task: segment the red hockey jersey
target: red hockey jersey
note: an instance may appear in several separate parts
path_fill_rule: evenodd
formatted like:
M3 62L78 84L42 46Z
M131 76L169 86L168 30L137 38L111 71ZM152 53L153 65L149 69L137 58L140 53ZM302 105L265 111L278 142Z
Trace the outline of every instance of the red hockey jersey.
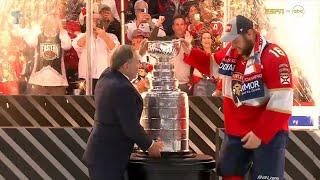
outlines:
M215 76L219 76L222 80L222 94L224 97L224 116L226 132L230 135L242 137L249 132L252 131L266 144L273 138L275 134L281 130L288 130L288 121L291 114L291 110L293 101L292 80L291 71L287 55L284 52L280 47L274 44L270 44L261 52L261 71L264 93L263 97L253 99L245 101L241 106L238 107L232 95L238 88L239 91L250 88L250 84L244 85L238 87L234 84L232 84L232 80L230 76L222 75L218 73L219 67L225 56L231 45L230 43L227 47L213 54L209 54L199 49L192 49L189 57L185 59L185 62L196 68L203 73L210 73ZM243 60L242 56L238 54L236 49L231 48L230 56L235 59L234 73L241 75L243 75L246 68L247 61Z

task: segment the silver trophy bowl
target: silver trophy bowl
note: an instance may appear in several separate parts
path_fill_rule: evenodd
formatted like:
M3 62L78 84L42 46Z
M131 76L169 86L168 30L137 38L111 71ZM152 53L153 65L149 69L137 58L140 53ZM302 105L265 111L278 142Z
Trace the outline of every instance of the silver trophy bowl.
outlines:
M149 91L142 94L144 101L144 107L140 122L147 134L154 139L161 139L164 143L164 147L163 152L189 152L189 147L188 143L189 137L189 120L188 97L186 93L179 90L178 87L178 81L175 77L174 67L173 63L169 63L171 59L179 54L181 46L180 40L175 40L171 41L148 41L148 53L152 56L156 57L157 61L154 65L153 73L153 77L151 80L151 87Z

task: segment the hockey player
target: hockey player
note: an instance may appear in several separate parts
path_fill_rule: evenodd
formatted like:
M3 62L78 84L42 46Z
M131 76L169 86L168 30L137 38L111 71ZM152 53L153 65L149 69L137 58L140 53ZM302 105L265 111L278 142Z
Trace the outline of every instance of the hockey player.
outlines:
M245 17L239 15L227 24L222 41L226 42L230 42L226 48L214 54L208 54L198 49L193 49L190 53L187 63L195 67L203 73L210 72L215 76L219 75L222 80L222 94L224 98L224 108L225 130L226 134L222 145L217 167L218 174L222 176L224 180L241 180L250 168L252 168L252 179L284 179L285 148L286 148L288 136L288 122L291 112L293 100L292 81L290 65L286 53L278 46L265 40L257 31L253 29L253 22Z

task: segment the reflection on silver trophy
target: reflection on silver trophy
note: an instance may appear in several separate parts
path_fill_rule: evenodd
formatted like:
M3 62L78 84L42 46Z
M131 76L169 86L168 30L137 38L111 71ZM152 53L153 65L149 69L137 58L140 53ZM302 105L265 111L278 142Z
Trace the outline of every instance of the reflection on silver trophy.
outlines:
M171 41L148 41L148 53L158 59L154 66L153 74L153 78L151 81L151 86L150 90L142 95L144 99L144 107L141 119L141 123L145 130L154 140L159 138L164 141L164 147L163 152L189 152L188 144L189 134L189 120L188 97L186 93L179 90L178 87L178 81L175 77L173 63L169 63L170 59L179 54L181 46L180 44L180 40L175 40Z

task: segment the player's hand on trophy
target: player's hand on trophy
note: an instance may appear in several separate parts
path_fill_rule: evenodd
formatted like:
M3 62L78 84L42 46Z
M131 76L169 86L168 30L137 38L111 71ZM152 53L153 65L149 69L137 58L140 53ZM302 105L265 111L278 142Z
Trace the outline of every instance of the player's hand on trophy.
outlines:
M255 135L251 130L250 132L245 135L241 140L244 144L243 147L247 149L254 149L258 148L261 144L261 139Z
M153 145L148 149L148 153L150 157L159 158L161 157L161 150L163 149L164 145L163 141L159 140L155 141L154 141Z

